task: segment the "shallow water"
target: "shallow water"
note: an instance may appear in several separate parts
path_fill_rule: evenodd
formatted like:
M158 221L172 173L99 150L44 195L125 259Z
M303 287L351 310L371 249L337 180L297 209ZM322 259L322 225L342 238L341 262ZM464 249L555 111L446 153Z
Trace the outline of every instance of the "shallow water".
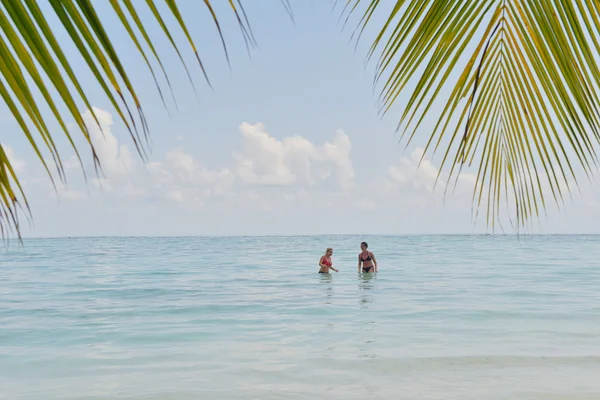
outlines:
M322 237L220 238L125 238L31 239L0 254L0 399L204 399L281 399L332 398L355 399L600 399L600 268L600 236L539 236L535 237L451 236L379 237L327 236ZM378 275L357 274L358 243L366 239L380 263ZM327 246L334 247L334 265L341 270L339 274L317 275L319 257Z

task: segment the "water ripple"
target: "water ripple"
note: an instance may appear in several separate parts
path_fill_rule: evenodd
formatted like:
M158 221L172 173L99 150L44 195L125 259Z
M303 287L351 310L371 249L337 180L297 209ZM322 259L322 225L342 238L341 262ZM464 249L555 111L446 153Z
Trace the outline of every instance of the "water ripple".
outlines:
M343 398L348 399L600 399L600 307L599 280L600 236L555 236L527 237L461 236L369 237L369 243L381 264L378 276L357 274L356 257L361 237L329 236L323 237L224 238L95 238L26 240L24 248L14 246L0 255L3 278L0 283L0 399L253 399ZM333 247L339 274L316 274L318 258L325 247Z

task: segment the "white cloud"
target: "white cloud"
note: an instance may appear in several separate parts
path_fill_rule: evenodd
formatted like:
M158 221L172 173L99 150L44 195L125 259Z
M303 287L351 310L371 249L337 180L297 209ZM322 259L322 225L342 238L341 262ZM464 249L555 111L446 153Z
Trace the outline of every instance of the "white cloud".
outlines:
M226 186L230 185L234 178L230 170L226 168L219 170L210 170L203 166L199 165L193 156L181 149L177 149L168 152L165 157L165 163L166 171L170 172L178 180L183 183L189 183L201 185L209 185L213 184L219 186Z
M218 168L205 166L188 150L179 147L166 152L164 158L147 163L144 169L136 169L136 161L126 145L121 144L113 132L113 120L110 113L101 109L93 108L101 127L96 124L90 110L82 114L90 131L105 176L91 179L93 187L100 190L103 195L134 200L144 198L167 201L188 207L201 207L210 199L228 200L239 205L248 203L259 204L262 209L270 209L269 202L274 204L281 200L288 202L305 202L317 191L323 193L339 191L348 192L353 186L355 173L350 156L352 147L349 137L341 130L330 140L318 145L301 136L289 136L279 140L269 135L261 123L253 124L243 123L240 127L241 139L239 148L225 166ZM58 196L71 200L84 199L88 194L76 192L72 189L61 189ZM78 163L74 156L67 161L67 168L75 167ZM264 192L270 186L278 192Z
M231 171L226 168L219 170L212 170L200 165L192 155L182 149L175 149L167 153L163 162L153 162L147 165L147 169L150 173L152 184L160 196L177 203L192 202L200 206L207 197L226 195L234 182L234 177Z
M436 196L441 196L449 184L447 195L452 196L460 196L462 202L465 195L470 196L474 187L477 176L469 172L459 172L458 178L456 182L454 177L448 183L446 174L440 172L438 167L429 159L424 155L424 149L417 147L411 152L409 156L403 156L399 160L388 167L386 176L383 181L383 187L389 191L422 196L425 195L429 197L434 194Z
M263 124L259 123L255 124L244 123L239 127L242 134L242 149L234 153L234 158L236 162L235 170L241 181L247 184L270 186L289 186L294 185L313 186L320 182L330 179L340 188L347 189L352 186L354 178L354 169L350 158L351 146L350 139L343 131L339 131L333 140L322 145L318 146L303 137L298 136L286 137L282 140L278 140L267 133Z
M252 124L244 123L239 127L240 141L230 159L225 159L224 165L208 165L201 161L205 155L190 148L176 147L143 166L137 156L130 153L128 146L120 143L113 131L112 116L104 110L94 109L104 132L95 126L90 111L84 113L106 176L90 180L92 185L73 185L70 178L69 190L58 188L59 199L72 202L85 200L88 206L109 203L107 208L146 207L162 214L172 208L189 217L207 212L212 215L237 215L241 218L289 219L292 215L300 220L302 215L325 215L340 219L330 228L336 230L346 219L367 218L360 215L366 213L380 223L392 226L394 219L405 215L415 218L413 209L427 209L442 202L441 195L430 192L438 174L438 168L426 157L419 166L423 152L421 148L387 166L381 165L379 172L371 170L368 181L356 182L352 156L352 141L341 129L328 140L316 143L302 136L275 137L269 134L262 123ZM468 183L474 178L466 174L459 179ZM67 166L76 167L77 159L70 158ZM437 185L444 186L443 179Z
M21 172L25 169L26 165L27 164L23 161L17 158L12 148L6 144L0 143L0 145L3 149L12 167L17 174Z
M397 163L390 166L387 171L388 177L395 186L403 190L420 191L424 191L431 192L434 188L439 171L437 167L426 158L422 160L424 150L421 148L417 148L407 157L402 157ZM445 186L444 182L438 180L437 185Z
M112 132L113 122L112 116L106 111L93 108L103 130L95 124L90 111L83 114L92 134L93 140L106 177L92 179L93 185L105 195L134 201L144 198L171 202L186 208L202 208L211 198L229 202L231 206L252 205L263 210L280 208L282 202L290 205L313 204L320 207L339 208L341 204L356 210L373 210L385 202L389 204L398 201L397 193L410 194L419 198L425 192L430 192L439 170L426 158L417 169L423 153L423 149L415 149L409 157L404 157L381 172L380 178L360 185L361 190L354 190L355 173L351 157L352 144L349 136L341 130L337 131L333 138L319 145L301 136L290 136L278 139L269 134L262 123L253 124L245 123L240 124L241 141L239 149L232 154L232 159L222 168L213 168L203 165L191 152L179 147L168 151L162 159L149 162L144 169L136 169L136 161L126 145L121 144ZM80 200L87 197L87 193L71 189L58 191L62 198ZM76 160L72 156L68 164L75 166Z
M90 193L83 188L74 187L70 184L68 185L58 180L55 181L55 186L50 182L46 175L43 179L35 179L37 184L43 186L51 198L56 199L60 201L66 200L71 201L80 201L86 199L90 197Z
M325 143L323 147L327 160L335 166L333 172L341 188L350 188L354 181L355 174L352 162L350 157L350 153L352 148L350 139L342 130L338 130L337 134L333 141Z
M92 107L100 125L94 120L92 113L89 109L83 113L83 119L90 132L92 140L101 164L102 169L107 178L114 180L123 178L133 172L135 168L135 163L131 154L127 146L123 145L119 145L117 138L112 133L113 120L112 115L108 112L98 108Z

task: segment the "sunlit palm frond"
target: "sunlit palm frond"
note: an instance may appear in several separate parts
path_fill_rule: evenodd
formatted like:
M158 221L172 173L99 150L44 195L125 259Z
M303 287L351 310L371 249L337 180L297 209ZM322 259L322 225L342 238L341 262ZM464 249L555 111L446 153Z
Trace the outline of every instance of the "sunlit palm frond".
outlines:
M142 104L130 79L127 68L122 63L96 9L98 3L88 0L49 0L49 5L63 26L50 25L37 0L1 0L0 17L0 95L53 181L52 167L56 168L58 178L64 180L65 176L60 154L55 144L56 134L48 128L50 121L58 124L81 162L80 152L65 122L73 120L89 146L96 168L100 165L86 125L82 117L80 106L85 106L97 120L90 102L69 59L65 55L56 37L57 29L65 30L118 115L129 131L140 155L144 158L149 129L145 119ZM183 32L207 80L207 75L198 52L175 0L153 1L110 0L110 5L127 33L126 39L131 40L148 66L157 86L159 95L164 101L163 92L156 77L154 63L160 68L171 91L170 82L155 46L147 31L150 21L141 19L139 10L145 7L174 48L193 82L180 50L172 35L173 28ZM16 174L5 151L0 147L0 232L3 236L12 230L20 234L18 211L23 204L27 210L27 202ZM236 17L247 45L255 43L240 0L227 0ZM205 11L211 13L227 56L227 51L216 13L209 0L200 2ZM52 158L53 166L47 164L44 156L47 151ZM166 18L174 20L173 26L167 25Z
M347 0L346 8L362 14L357 32L361 34L370 23L378 33L368 56L376 60L376 81L380 86L381 112L385 114L402 97L399 128L406 143L411 143L426 121L437 121L426 142L426 153L442 152L441 171L446 169L451 179L457 179L465 166L473 166L477 175L473 198L476 209L486 205L488 222L493 228L500 215L502 197L512 201L506 207L516 219L516 227L522 226L545 210L549 195L558 206L577 184L580 171L590 176L596 167L600 125L598 92L600 80L598 65L600 51L600 3L592 0L563 1L559 0L488 0L474 1L452 0L396 0L389 11L380 0ZM374 26L373 17L379 11L385 12L384 26Z
M391 3L378 0L336 0L348 15L359 13L360 21L353 36L359 37L379 19L373 17L388 4L383 25L376 27L377 33L369 57L377 60L376 82L380 84L381 112L386 114L402 95L403 101L399 127L408 144L433 116L436 122L426 143L426 154L442 151L441 171L448 170L449 179L458 179L464 166L473 166L477 174L473 200L477 209L486 204L487 222L493 226L500 214L501 198L512 199L509 209L515 212L518 227L544 211L549 193L558 205L577 183L580 170L590 177L597 164L596 146L600 138L600 120L598 94L600 74L597 64L600 51L600 4L594 0L559 1L491 0L472 1L452 0L397 0ZM51 9L62 25L51 26L36 0L0 0L0 95L51 178L51 167L55 168L60 179L65 177L60 155L55 143L56 133L49 130L49 122L57 123L80 159L79 152L65 121L73 120L89 146L96 166L100 164L79 108L82 104L93 113L93 109L77 76L56 38L56 29L64 29L129 132L140 155L144 158L148 129L141 103L92 0L49 0ZM112 9L153 76L161 98L165 101L155 70L156 63L172 95L169 78L146 27L151 21L141 18L140 9L144 8L171 44L193 83L181 50L173 37L173 29L182 31L208 82L208 76L176 0L153 1L109 0ZM17 211L28 203L6 153L0 146L0 230L3 236L11 228L19 232ZM240 0L228 0L248 47L256 43ZM209 0L199 2L212 17L228 57L218 17ZM53 166L46 163L44 153L51 154ZM287 10L291 12L288 0L280 0ZM169 26L167 19L176 21Z

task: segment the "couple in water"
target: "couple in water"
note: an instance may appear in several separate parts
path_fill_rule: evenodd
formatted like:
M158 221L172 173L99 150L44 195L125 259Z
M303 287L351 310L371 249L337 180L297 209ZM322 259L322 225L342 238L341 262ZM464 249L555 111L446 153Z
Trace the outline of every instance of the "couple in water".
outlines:
M373 253L368 250L368 245L366 242L362 242L360 248L361 246L361 252L358 256L358 272L360 273L362 268L362 273L369 273L378 272L377 262ZM339 270L333 267L331 258L333 254L333 248L327 248L325 255L322 256L319 262L320 268L319 273L329 273L330 269L336 272L339 272Z

